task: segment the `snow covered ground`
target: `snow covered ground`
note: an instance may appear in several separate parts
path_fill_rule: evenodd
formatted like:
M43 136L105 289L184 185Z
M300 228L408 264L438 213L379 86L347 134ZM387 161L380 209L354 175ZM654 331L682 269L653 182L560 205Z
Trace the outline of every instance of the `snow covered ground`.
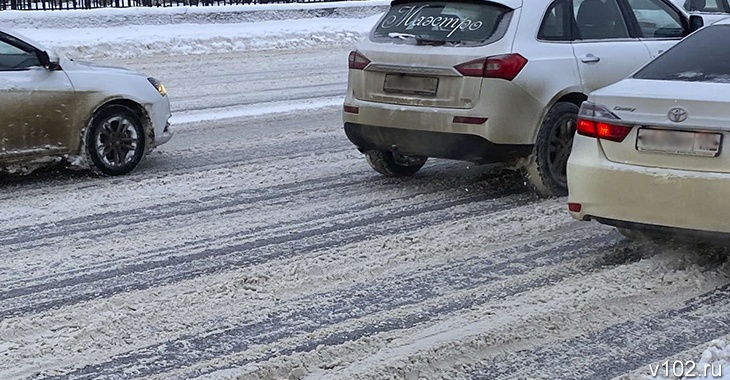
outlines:
M730 318L730 266L725 255L683 247L628 243L610 228L573 221L565 211L565 199L541 200L529 193L516 173L499 167L433 160L413 179L385 179L374 173L342 134L340 108L345 88L347 45L322 43L287 49L170 55L147 49L131 60L90 48L87 53L107 57L100 61L144 71L165 81L172 101L176 135L127 177L96 178L76 173L41 173L25 178L2 178L0 191L0 379L436 379L650 380L650 365L677 359L727 364ZM127 42L111 39L110 49L128 49Z
M127 58L145 55L176 55L239 52L257 50L303 48L317 46L340 46L351 45L368 32L384 10L383 1L357 1L353 2L310 4L280 4L201 8L197 7L124 9L58 12L0 12L0 26L11 27L18 32L49 47L74 57L85 58Z

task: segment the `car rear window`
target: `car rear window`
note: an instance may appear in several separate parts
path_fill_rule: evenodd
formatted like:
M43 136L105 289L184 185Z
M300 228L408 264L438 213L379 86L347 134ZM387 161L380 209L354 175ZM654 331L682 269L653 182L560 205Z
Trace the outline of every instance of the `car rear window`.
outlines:
M730 83L730 44L726 43L730 40L730 25L714 25L702 29L682 41L650 63L634 75L635 79L688 81L705 82L717 82Z
M510 8L496 3L484 2L428 1L430 2L407 2L394 4L374 28L370 39L379 42L389 42L419 44L445 44L463 46L471 46L488 44L501 39L505 34L512 12Z

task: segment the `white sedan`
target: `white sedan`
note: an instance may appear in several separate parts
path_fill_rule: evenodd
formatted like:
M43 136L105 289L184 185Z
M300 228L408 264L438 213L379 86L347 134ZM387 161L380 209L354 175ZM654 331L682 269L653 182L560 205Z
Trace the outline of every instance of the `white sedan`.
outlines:
M169 128L170 104L164 87L158 80L124 69L98 66L60 58L44 47L16 34L0 29L0 143L0 171L26 173L46 164L62 161L78 163L87 162L97 172L108 175L126 174L135 168L147 152L171 139L172 133Z
M580 220L593 220L618 227L625 235L636 236L636 231L728 237L730 233L730 152L724 147L730 136L730 43L730 22L722 21L696 32L648 64L631 77L613 85L592 93L581 108L571 156L568 163L569 207L572 216Z

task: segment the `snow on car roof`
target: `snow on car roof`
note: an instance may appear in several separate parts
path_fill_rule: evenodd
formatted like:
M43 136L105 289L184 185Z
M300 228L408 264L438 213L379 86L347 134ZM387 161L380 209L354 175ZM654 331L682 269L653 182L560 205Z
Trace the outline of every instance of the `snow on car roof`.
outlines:
M481 0L485 2L490 2L504 5L513 9L521 7L523 3L523 0ZM418 1L425 1L423 0L394 0L390 5L395 5L403 3ZM532 0L530 1L534 2L537 0ZM543 0L546 1L548 0Z

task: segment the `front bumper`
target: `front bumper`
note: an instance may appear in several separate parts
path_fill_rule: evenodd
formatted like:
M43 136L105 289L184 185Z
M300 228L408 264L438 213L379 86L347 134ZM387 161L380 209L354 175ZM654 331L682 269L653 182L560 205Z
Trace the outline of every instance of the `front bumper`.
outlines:
M166 143L172 138L173 132L170 126L169 120L171 116L171 109L169 99L166 95L154 103L150 104L146 106L147 110L154 132L154 139L152 143L152 147L156 147Z
M700 231L725 234L730 232L730 174L699 172L653 168L615 163L607 159L598 140L577 135L568 165L569 202L581 204L581 212L570 212L574 218L581 220L595 219L602 223L623 227L636 227L643 228L660 227L683 230L687 232Z

